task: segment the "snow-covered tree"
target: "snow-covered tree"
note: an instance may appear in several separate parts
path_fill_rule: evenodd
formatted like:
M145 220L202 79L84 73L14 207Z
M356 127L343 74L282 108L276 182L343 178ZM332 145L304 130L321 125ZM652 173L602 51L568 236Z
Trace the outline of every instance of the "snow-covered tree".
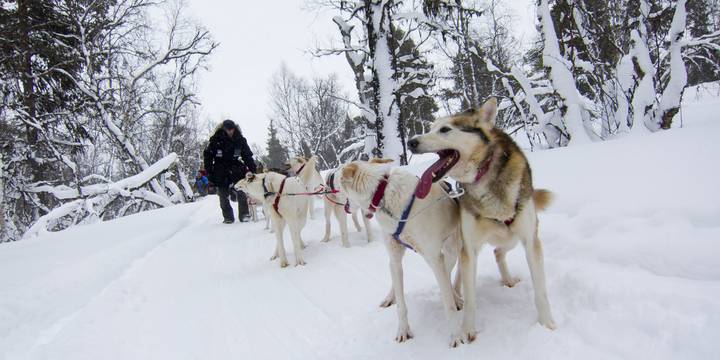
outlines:
M60 229L74 224L90 222L187 200L192 193L185 173L197 169L199 143L194 78L204 67L204 60L217 45L213 43L207 31L183 16L183 2L158 2L147 0L129 0L82 2L63 0L2 2L1 18L15 20L0 24L0 47L9 50L10 56L0 59L0 71L4 77L17 79L4 95L0 126L5 129L16 129L0 136L5 161L3 175L6 202L4 239L18 239L27 230L26 237L41 231ZM167 21L151 20L148 12L167 11Z
M316 55L344 54L355 76L360 101L357 105L370 126L365 129L365 138L363 144L367 153L377 157L383 157L395 160L402 164L407 163L406 141L408 128L402 106L405 99L422 97L426 95L425 89L432 85L434 78L429 64L423 60L426 50L423 46L429 37L431 27L427 26L429 18L423 13L415 10L424 3L393 1L371 0L347 1L343 0L317 0L316 5L332 9L340 14L333 18L339 29L342 41L341 45L317 50ZM413 103L406 108L411 112Z

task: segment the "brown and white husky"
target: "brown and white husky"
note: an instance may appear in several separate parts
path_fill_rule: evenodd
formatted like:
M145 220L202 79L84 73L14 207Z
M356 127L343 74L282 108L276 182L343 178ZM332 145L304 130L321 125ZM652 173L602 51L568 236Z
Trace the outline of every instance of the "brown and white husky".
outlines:
M509 274L505 258L506 252L512 249L519 243L523 245L533 284L539 323L550 329L556 328L548 300L542 246L538 234L538 219L536 213L548 206L552 194L546 190L533 189L531 170L526 157L510 136L494 125L497 109L497 101L492 97L480 109L470 110L437 120L428 133L415 137L407 143L413 153L437 153L441 158L423 174L424 181L436 181L448 175L459 182L466 193L460 198L463 246L461 254L461 264L463 283L464 314L461 328L455 344L472 342L476 338L475 321L476 299L475 287L477 256L483 244L488 243L495 247L495 256L504 286L512 287L518 280Z

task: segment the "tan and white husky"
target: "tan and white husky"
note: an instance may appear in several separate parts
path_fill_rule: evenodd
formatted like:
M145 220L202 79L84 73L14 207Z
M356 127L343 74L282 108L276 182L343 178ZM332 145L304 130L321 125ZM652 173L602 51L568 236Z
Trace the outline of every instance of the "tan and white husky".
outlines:
M356 161L339 168L340 186L351 200L369 213L375 213L382 230L385 245L389 255L392 285L392 289L381 305L385 308L397 302L398 328L395 340L401 343L413 337L408 321L403 278L402 261L406 248L410 248L423 257L432 270L440 288L446 317L450 320L452 316L462 305L459 295L459 281L456 280L456 289L451 285L450 274L456 262L460 246L458 204L449 197L438 184L426 183L428 189L422 189L424 194L423 198L416 198L414 194L418 186L418 180L416 176L400 169L390 169L385 165L378 163Z
M547 294L542 246L538 234L538 224L537 211L543 210L550 203L551 193L545 190L534 190L532 182L531 169L522 151L508 135L494 125L497 109L496 99L491 98L480 109L467 111L437 120L427 134L417 136L407 143L413 153L437 153L441 158L427 170L423 178L437 180L449 175L460 183L465 192L461 199L461 222L463 245L461 256L461 267L463 276L464 314L461 330L454 344L471 342L476 338L475 317L476 304L475 287L477 256L483 244L488 243L495 247L495 257L504 285L511 287L519 281L509 274L504 255L519 243L523 245L533 284L539 323L553 330L556 326L552 316Z

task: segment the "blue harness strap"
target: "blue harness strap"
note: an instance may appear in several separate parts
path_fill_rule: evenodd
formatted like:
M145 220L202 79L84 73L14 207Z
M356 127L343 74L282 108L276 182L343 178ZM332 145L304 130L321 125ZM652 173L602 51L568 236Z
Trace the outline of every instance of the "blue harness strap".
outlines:
M399 238L403 231L410 213L412 209L416 197L414 193L413 194L405 209L403 211L398 223L397 227L395 231L392 235L395 240L402 245L407 248L411 250L416 251L413 247L406 243Z

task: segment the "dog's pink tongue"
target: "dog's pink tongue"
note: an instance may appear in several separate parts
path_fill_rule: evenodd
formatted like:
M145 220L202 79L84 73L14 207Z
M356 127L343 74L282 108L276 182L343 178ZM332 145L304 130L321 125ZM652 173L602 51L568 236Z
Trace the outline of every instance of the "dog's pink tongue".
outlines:
M425 171L421 176L416 188L415 193L415 197L422 199L426 197L429 193L433 182L434 174L435 173L441 170L445 163L446 159L442 157L434 163L429 167Z

